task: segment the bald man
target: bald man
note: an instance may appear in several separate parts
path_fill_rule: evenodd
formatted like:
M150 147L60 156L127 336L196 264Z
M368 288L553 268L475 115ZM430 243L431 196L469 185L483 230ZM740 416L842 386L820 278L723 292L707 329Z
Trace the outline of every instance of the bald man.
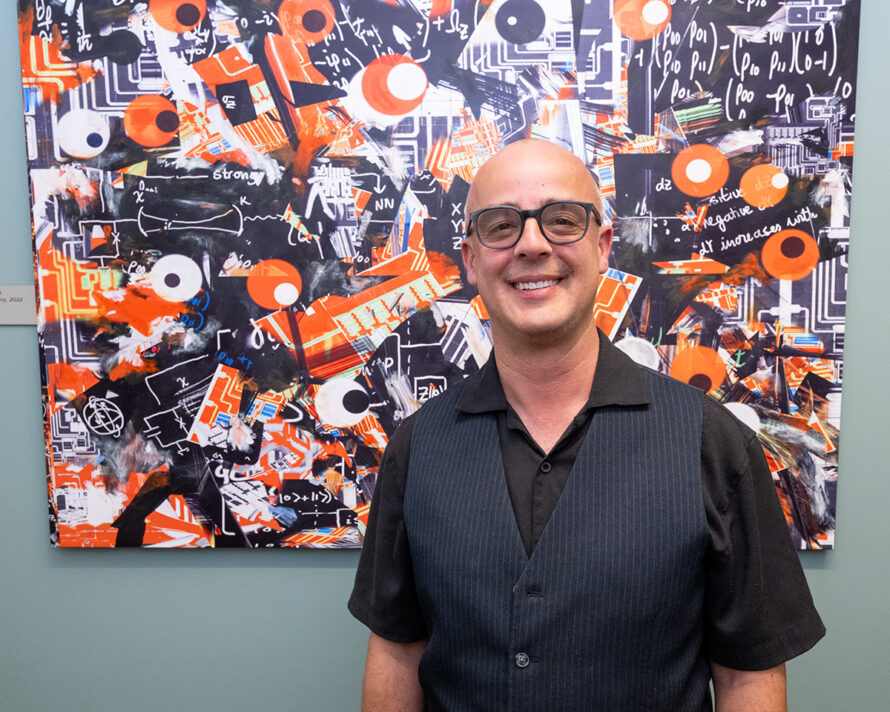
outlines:
M467 234L461 249L468 279L478 290L492 321L493 355L482 369L427 403L397 429L384 455L349 610L371 630L363 692L363 711L463 710L711 710L710 680L720 712L785 711L785 661L809 649L824 634L778 504L769 471L755 435L703 392L633 363L596 328L593 311L599 278L607 269L613 231L602 222L600 192L585 165L568 151L542 140L523 140L506 146L478 171L467 200Z

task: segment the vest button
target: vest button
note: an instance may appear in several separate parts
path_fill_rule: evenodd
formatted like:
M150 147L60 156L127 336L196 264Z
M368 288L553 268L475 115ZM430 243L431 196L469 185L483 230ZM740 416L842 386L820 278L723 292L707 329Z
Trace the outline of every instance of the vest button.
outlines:
M519 668L524 668L528 666L530 662L529 656L526 653L522 652L515 655L514 659L515 665Z
M541 464L539 468L542 473L546 474L551 471L552 467L550 462L545 460Z

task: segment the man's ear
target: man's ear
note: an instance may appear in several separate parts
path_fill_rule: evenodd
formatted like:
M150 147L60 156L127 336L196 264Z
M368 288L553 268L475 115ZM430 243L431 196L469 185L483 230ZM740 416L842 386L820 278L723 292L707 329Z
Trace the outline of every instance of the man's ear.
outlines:
M468 282L473 286L477 286L477 279L475 271L475 259L476 257L475 250L477 246L471 237L466 237L461 244L461 251Z
M599 270L600 274L605 274L609 267L608 260L611 248L613 233L611 225L600 226L598 241L599 255Z

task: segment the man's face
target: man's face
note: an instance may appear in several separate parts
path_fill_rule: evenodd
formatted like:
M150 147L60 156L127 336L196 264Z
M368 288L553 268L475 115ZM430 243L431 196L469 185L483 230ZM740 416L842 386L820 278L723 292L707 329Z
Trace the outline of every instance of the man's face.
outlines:
M599 275L607 270L612 229L598 227L592 215L587 233L579 242L563 245L550 244L544 237L534 219L526 220L519 243L511 248L499 250L487 248L473 234L462 242L462 252L469 282L476 286L489 313L496 339L541 342L563 341L593 327L592 315ZM496 205L511 205L523 210L534 209L554 200L576 200L599 205L600 200L593 179L579 160L566 151L542 141L523 141L508 146L482 167L473 183L468 201L468 212Z

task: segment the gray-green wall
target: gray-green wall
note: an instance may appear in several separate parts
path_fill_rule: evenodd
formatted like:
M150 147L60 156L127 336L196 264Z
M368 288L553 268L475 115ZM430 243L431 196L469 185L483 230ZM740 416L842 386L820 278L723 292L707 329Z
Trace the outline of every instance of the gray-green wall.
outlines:
M0 419L0 712L210 711L251 710L345 711L357 709L366 634L344 611L358 552L300 551L201 551L53 550L48 543L36 337L34 327L0 325L0 371L4 376ZM890 158L890 1L862 0L862 17L849 294L836 551L801 556L816 600L829 634L813 651L788 664L790 709L815 712L890 710L890 613L885 612L890 581L890 470L883 446L890 448L890 319L887 314L890 297L890 231L888 225ZM0 284L31 284L31 262L15 3L5 3L0 31L0 155L6 156L0 210L4 252L0 261Z

